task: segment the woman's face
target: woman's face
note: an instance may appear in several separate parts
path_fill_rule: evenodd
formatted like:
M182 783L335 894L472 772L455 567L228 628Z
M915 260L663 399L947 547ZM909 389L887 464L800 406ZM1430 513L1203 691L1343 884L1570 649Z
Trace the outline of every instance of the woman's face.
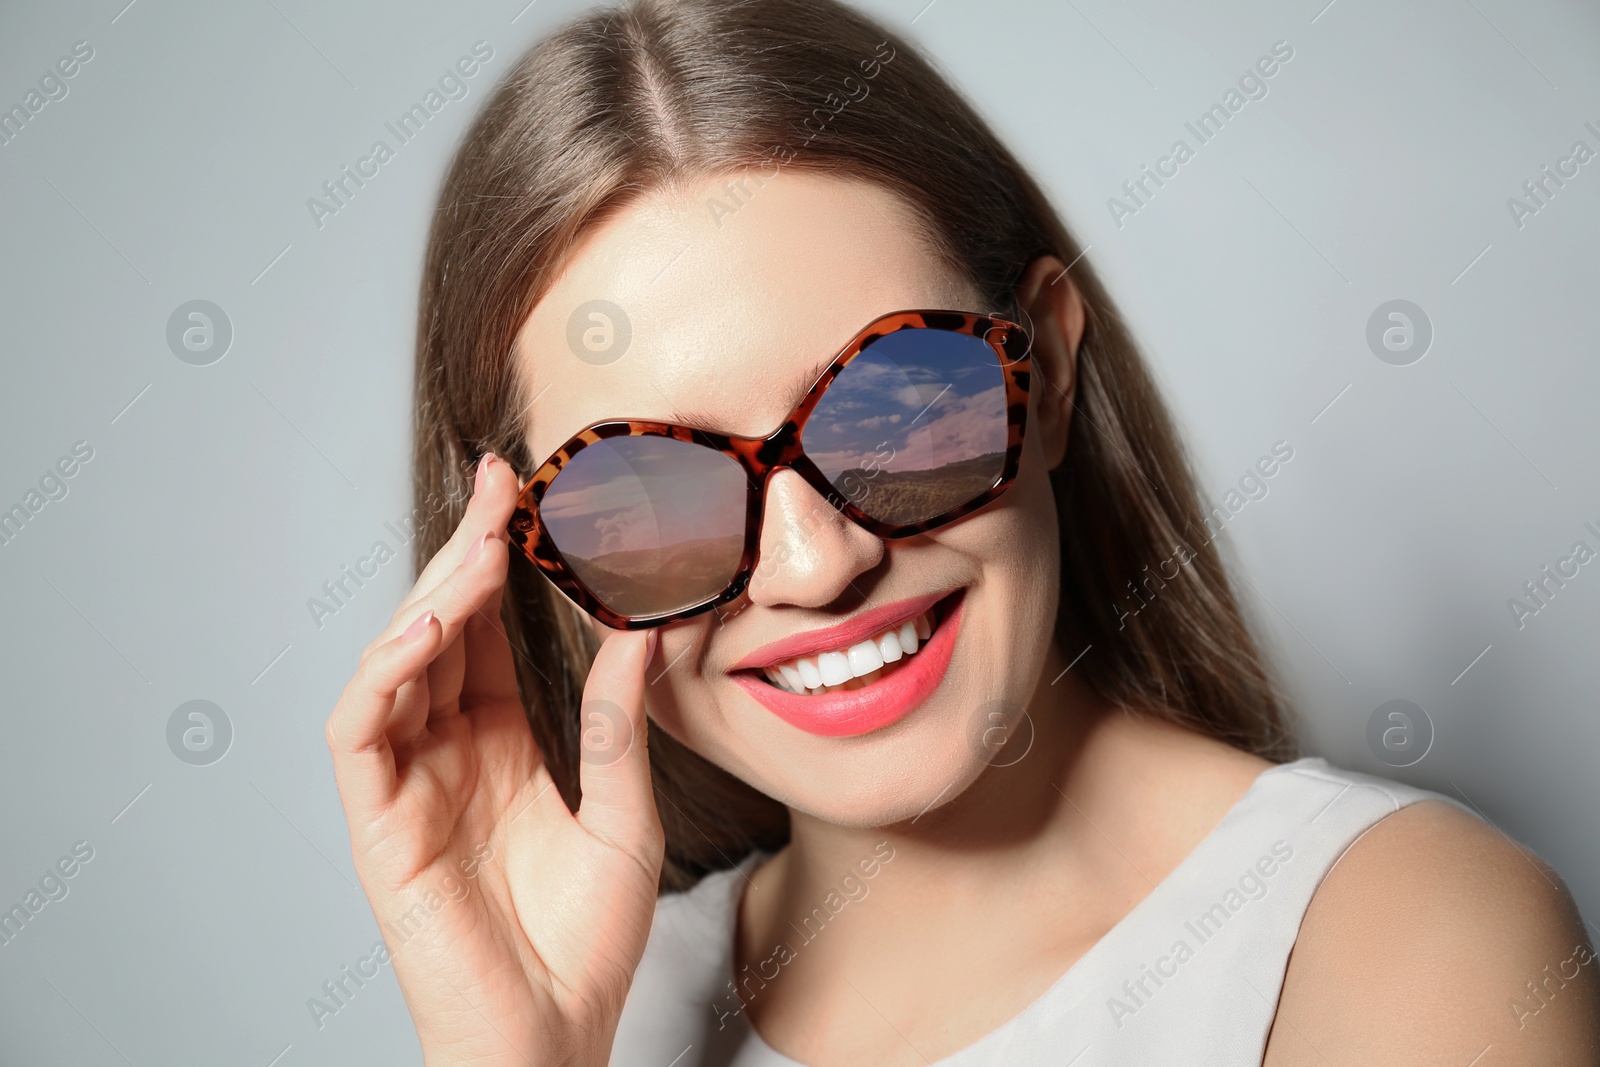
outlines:
M1030 702L1051 642L1059 589L1057 528L1046 449L1059 456L1063 417L1036 375L1020 473L1012 488L986 509L926 535L883 541L845 519L793 471L781 470L769 482L757 569L744 598L664 629L647 675L646 708L655 724L704 757L790 807L841 826L880 826L908 819L962 792L988 764L997 711L1010 720ZM943 267L919 240L906 203L877 185L791 170L759 184L721 177L688 188L654 193L591 230L519 332L516 352L526 372L530 453L541 462L584 425L623 418L689 423L736 436L763 437L782 423L824 362L871 320L891 311L916 307L987 312L972 285ZM758 698L766 676L735 666L770 643L838 626L880 607L937 595L960 610L937 621L951 652L928 697L885 724L844 737L793 726ZM627 347L610 363L569 345L569 321L582 304L608 300L627 315ZM912 655L851 686L881 682L918 661Z

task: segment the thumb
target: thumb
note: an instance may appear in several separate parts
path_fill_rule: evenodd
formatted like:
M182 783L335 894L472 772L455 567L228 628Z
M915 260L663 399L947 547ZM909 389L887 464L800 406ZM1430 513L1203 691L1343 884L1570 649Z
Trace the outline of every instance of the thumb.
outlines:
M655 629L640 632L611 634L602 642L586 680L580 714L580 784L582 795L576 819L587 832L635 856L647 851L660 836L660 823L652 791L647 748L647 721L644 709L645 672L658 640Z

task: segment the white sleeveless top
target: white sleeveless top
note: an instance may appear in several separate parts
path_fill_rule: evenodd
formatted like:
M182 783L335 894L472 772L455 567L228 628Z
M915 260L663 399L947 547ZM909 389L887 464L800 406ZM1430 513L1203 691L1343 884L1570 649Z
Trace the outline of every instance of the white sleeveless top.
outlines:
M1318 757L1268 768L1179 866L1020 1015L931 1067L1157 1065L1260 1064L1273 1020L1289 956L1306 909L1323 878L1352 842L1382 818L1420 799L1451 799L1386 780L1334 768ZM611 1067L805 1067L768 1046L749 1024L729 983L734 980L733 938L744 873L767 858L756 852L734 867L707 875L691 890L659 897L648 943L627 998L613 1048Z

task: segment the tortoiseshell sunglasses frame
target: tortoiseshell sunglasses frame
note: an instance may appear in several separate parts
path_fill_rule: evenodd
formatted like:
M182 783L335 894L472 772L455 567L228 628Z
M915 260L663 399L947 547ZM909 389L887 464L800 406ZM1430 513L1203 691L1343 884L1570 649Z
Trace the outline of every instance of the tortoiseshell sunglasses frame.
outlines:
M699 428L655 421L613 420L593 424L576 434L540 466L521 490L508 527L508 539L580 608L612 629L642 629L688 618L738 598L744 591L756 565L768 478L779 469L792 469L847 518L870 533L891 540L933 530L975 512L1001 495L1015 478L1020 462L1031 375L1030 338L1022 325L992 315L942 310L903 310L881 316L859 332L837 354L782 425L764 438L734 437ZM829 386L852 360L884 336L905 329L933 329L970 335L986 342L995 353L1004 376L1007 400L1007 445L1002 470L991 486L973 498L932 518L909 524L886 523L866 514L834 487L802 449L803 426ZM661 436L704 446L727 455L742 467L749 483L743 552L738 569L722 592L686 608L644 616L618 615L597 599L568 566L538 517L538 507L552 481L572 458L590 443L621 436Z

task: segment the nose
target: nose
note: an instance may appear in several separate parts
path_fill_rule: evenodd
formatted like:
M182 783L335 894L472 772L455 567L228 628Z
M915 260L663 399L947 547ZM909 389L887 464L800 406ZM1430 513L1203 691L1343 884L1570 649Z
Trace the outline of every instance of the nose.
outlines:
M797 473L783 468L769 477L757 563L747 591L752 602L765 606L788 605L817 608L828 605L848 591L856 578L882 561L886 549L882 540L846 519Z

